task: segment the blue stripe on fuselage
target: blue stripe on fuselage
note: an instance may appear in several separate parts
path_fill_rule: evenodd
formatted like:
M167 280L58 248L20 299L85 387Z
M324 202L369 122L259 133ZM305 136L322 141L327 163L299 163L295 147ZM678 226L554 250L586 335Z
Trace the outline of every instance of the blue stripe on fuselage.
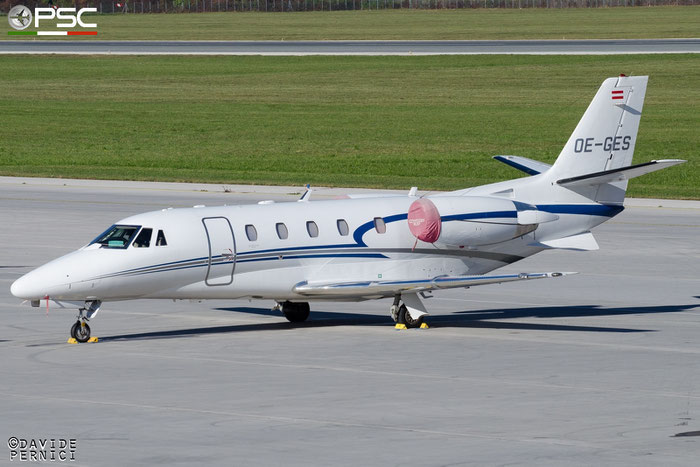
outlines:
M596 216L613 217L624 210L624 206L597 204L542 204L536 206L538 210L551 213L558 214L594 215Z
M374 219L357 227L353 233L353 239L356 243L342 244L334 244L288 247L246 251L236 253L236 262L248 262L278 260L280 255L284 259L322 258L345 257L357 257L383 259L388 257L381 254L326 254L320 253L312 255L295 254L291 255L284 252L290 252L347 248L357 248L368 247L363 238L364 234L374 228ZM541 211L559 214L590 215L613 217L625 209L621 206L596 204L543 204L535 206ZM115 273L112 275L127 274L142 274L207 266L209 264L181 266L176 265L209 258L207 256L183 260L163 263L126 270ZM517 211L502 211L471 213L451 215L440 217L443 222L477 219L510 218L517 218ZM386 224L407 219L407 212L383 217ZM274 256L262 258L246 258L247 256L265 253L275 254ZM148 269L159 268L164 266L172 266L154 271L147 271Z
M352 245L354 246L367 247L362 237L366 233L374 227L374 219L363 224L356 229L353 234L353 238L357 245ZM402 214L397 214L385 217L382 218L385 224L391 223L396 221L403 220L407 219L407 212Z

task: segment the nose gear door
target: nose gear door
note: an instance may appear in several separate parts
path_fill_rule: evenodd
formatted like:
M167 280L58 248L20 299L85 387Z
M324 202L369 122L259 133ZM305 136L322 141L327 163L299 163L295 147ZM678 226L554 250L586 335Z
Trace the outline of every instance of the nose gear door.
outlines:
M233 274L235 266L235 257L236 251L234 234L231 225L227 218L223 217L211 217L202 219L208 241L209 254L207 270L205 280L205 284L209 286L215 286L228 285L233 282Z

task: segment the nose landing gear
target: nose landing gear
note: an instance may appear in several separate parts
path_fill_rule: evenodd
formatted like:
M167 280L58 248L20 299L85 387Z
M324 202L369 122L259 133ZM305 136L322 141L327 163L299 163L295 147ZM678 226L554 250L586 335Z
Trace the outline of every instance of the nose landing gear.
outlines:
M85 301L85 307L80 308L78 311L77 321L72 326L70 332L71 337L68 341L68 343L75 344L75 343L98 342L98 337L91 337L91 330L87 322L91 318L95 316L99 310L102 302L98 300Z
M86 319L82 319L75 322L71 328L70 333L72 339L80 343L84 343L90 341L90 335L91 331Z

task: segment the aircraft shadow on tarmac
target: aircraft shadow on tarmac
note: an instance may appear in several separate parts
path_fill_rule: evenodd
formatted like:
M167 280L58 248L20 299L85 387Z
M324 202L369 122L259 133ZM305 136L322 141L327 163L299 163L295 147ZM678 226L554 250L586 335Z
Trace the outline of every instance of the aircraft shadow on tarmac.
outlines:
M626 328L591 326L580 326L568 324L510 322L498 321L521 318L564 318L610 316L634 314L650 314L680 312L698 307L698 303L686 305L675 305L636 307L606 308L596 305L513 308L483 311L464 310L445 315L430 315L427 320L431 327L449 328L485 328L511 330L534 330L619 333L644 332L656 332L652 329ZM283 330L298 328L333 327L340 326L388 326L392 324L388 314L343 313L312 311L309 321L302 323L291 323L287 321L191 328L117 335L100 337L101 341L161 339L244 332ZM233 308L216 308L217 311L222 311L253 314L283 318L279 312L265 308L247 307L235 307Z

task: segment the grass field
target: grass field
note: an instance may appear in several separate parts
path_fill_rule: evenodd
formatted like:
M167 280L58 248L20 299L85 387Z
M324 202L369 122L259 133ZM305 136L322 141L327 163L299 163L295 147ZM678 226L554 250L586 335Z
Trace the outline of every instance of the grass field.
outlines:
M646 56L482 56L386 57L159 57L0 56L0 82L6 91L0 99L3 135L0 139L0 173L4 175L275 184L359 186L390 188L453 189L521 176L519 172L489 158L495 154L516 154L552 163L603 79L621 73L651 75L634 162L680 157L690 159L688 164L633 180L630 195L700 199L700 60L691 55L652 55Z
M236 12L220 13L99 15L96 19L100 40L239 40L404 39L545 39L602 38L677 38L698 37L700 21L700 6L671 7L531 9L402 10L278 13ZM26 39L26 36L7 36L8 22L3 19L0 23L0 35L5 39Z

